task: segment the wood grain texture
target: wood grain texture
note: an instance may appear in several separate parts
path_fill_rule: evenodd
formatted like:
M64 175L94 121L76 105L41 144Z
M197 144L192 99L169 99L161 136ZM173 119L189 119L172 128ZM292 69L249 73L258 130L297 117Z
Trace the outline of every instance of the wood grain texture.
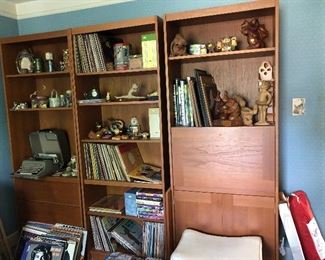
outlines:
M175 224L175 246L178 242L182 233L186 228L190 228L212 234L228 236L260 235L263 239L263 259L274 259L276 252L275 235L276 229L274 208L275 198L269 197L249 196L225 194L192 192L174 191L174 206L176 210L174 214Z
M215 127L211 128L172 128L172 141L173 151L172 155L174 186L174 190L201 191L206 191L224 193L257 195L268 196L274 196L275 188L275 131L274 127Z

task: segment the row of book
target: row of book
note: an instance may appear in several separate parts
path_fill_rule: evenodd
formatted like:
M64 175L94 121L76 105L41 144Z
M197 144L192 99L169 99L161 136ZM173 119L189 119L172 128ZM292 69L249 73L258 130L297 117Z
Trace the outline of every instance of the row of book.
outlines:
M126 219L117 219L108 217L90 216L90 220L94 242L95 249L110 252L115 252L119 249L117 243L137 256L146 256L158 258L163 258L164 252L164 225L161 223L144 222L143 227L141 225L134 221Z
M28 221L26 225L23 227L16 252L15 259L27 260L32 259L41 259L64 260L68 259L73 260L85 257L86 251L87 235L87 231L83 228L75 226L57 223L58 224L50 224L38 222Z
M164 214L163 197L161 190L141 189L136 192L136 201L137 215L138 217L150 219L155 220L159 220L163 219Z
M97 72L106 71L106 67L102 48L101 43L99 37L97 33L90 33L88 34L81 34L74 36L74 47L75 55L74 55L77 73L82 73Z
M197 69L195 69L195 77L188 77L185 79L175 79L173 86L174 119L175 126L194 127L200 127L204 126L207 127L212 126L212 118L214 106L214 99L217 94L217 87L212 76L205 71Z
M86 171L86 175L87 179L108 180L131 181L128 173L137 169L139 159L142 163L142 158L140 153L136 144L124 144L112 145L93 143L83 143ZM128 153L132 153L134 160L130 161L128 157Z

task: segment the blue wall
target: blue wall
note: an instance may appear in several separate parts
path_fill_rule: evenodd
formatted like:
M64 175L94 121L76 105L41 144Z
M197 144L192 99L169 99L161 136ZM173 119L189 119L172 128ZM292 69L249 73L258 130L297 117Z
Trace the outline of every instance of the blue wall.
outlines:
M281 41L280 52L280 88L280 117L281 121L280 130L280 165L281 187L285 192L291 192L300 189L306 190L322 231L325 233L325 148L325 88L324 83L325 57L325 1L319 0L308 1L300 0L280 0L280 37ZM175 1L167 0L137 0L133 2L55 15L21 20L18 22L19 34L26 34L47 31L132 18L154 15L158 15L162 17L164 13L195 9L213 6L242 2L238 0L216 0L212 1L204 0L179 0ZM306 108L305 115L298 117L291 116L291 101L292 97L306 97Z
M14 232L16 228L15 213L15 201L13 187L12 183L12 179L9 174L12 170L8 138L7 123L6 113L5 112L3 88L3 83L0 79L0 170L0 215L4 223L7 234ZM18 26L17 21L12 19L0 16L0 37L11 36L18 34ZM2 80L2 72L0 69L0 77Z

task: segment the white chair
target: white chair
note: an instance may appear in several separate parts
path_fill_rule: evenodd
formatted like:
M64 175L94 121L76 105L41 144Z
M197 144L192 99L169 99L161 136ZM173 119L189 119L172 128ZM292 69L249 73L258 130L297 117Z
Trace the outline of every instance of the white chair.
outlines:
M229 237L210 235L197 231L189 229L185 229L175 250L171 256L171 260L242 260L262 260L262 241L261 237L255 236Z

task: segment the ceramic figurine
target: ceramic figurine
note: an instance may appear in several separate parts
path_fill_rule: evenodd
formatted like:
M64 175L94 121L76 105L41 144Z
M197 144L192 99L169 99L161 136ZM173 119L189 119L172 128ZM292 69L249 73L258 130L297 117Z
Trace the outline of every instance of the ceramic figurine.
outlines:
M236 50L238 44L237 43L237 39L234 35L233 37L226 37L222 39L223 40L217 42L217 51L223 51L221 52L228 51L232 51Z
M273 69L271 63L267 61L263 61L260 67L259 68L259 72L260 80L269 81L273 81Z
M131 138L137 138L139 135L140 129L140 125L137 118L134 116L133 116L130 121L129 130L129 131Z
M265 81L261 80L259 82L259 94L257 99L256 102L258 113L258 121L253 125L269 125L269 124L266 120L266 112L269 105L271 104L272 100L272 95L269 91L271 84L269 81Z
M268 37L268 32L265 27L264 24L260 24L258 18L254 18L249 21L245 20L244 21L241 26L241 33L247 37L248 47L249 48L264 48L265 46L264 39Z
M127 95L120 96L116 96L115 98L120 101L127 100L143 100L147 98L143 96L138 96L134 95L137 94L139 90L140 86L138 84L134 83L133 83Z

